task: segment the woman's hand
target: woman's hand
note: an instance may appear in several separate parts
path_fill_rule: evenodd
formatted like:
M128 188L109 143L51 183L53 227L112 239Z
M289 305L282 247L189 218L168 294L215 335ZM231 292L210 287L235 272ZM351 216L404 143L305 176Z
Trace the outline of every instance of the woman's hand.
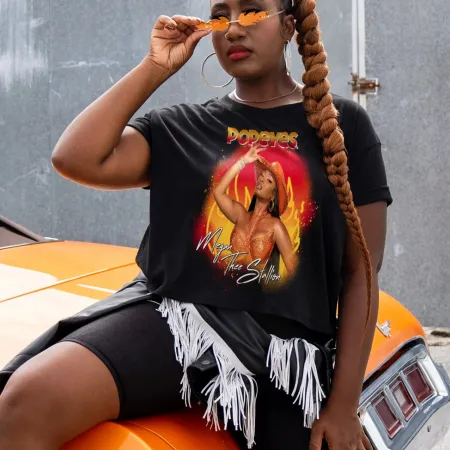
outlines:
M158 68L168 72L169 77L178 71L191 57L200 39L207 35L211 31L202 31L196 30L194 26L202 22L199 18L176 15L171 17L165 16L159 16L152 32L150 44L150 50L147 56L150 62Z
M256 145L252 145L250 149L242 158L245 164L249 164L254 162L259 159L258 153L266 149L264 148Z
M343 407L329 403L321 410L319 419L316 420L312 426L309 450L318 450L322 449L322 439L326 440L330 450L373 450L369 440L365 434L356 412L350 411Z

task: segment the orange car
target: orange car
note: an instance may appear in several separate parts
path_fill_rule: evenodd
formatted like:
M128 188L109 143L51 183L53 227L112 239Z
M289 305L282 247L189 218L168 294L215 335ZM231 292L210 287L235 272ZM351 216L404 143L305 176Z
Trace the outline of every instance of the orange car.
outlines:
M135 263L136 249L111 245L57 240L40 236L0 216L0 366L7 370L9 361L32 341L61 319L72 315L114 293L138 274L139 269ZM375 449L429 449L443 437L450 424L450 380L443 367L434 363L430 355L423 329L418 320L402 305L386 293L380 291L380 305L377 329L372 348L359 407L359 416ZM64 446L64 450L92 449L131 450L213 450L238 449L226 431L216 432L206 427L199 410L194 409L176 413L130 421L111 421L98 425Z

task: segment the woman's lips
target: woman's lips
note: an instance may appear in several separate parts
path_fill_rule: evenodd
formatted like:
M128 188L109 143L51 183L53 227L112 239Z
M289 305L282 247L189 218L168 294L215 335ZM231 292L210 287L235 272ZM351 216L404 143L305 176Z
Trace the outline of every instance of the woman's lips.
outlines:
M228 57L232 60L236 61L237 60L241 60L246 58L250 56L251 55L251 51L237 51L239 52L234 52L229 54Z
M258 190L262 189L262 187L261 183L258 183L256 186Z

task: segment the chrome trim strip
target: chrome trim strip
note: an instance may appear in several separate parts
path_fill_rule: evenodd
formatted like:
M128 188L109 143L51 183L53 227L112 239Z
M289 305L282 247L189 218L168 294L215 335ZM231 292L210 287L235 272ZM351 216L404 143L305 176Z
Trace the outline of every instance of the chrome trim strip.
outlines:
M413 401L417 409L418 408L420 407L420 404L416 397L415 393L414 393L409 384L403 372L400 372L400 378L401 378L403 382L405 387Z
M78 284L76 285L85 288L99 291L104 292L111 293L115 293L116 291L111 289L103 288L96 286L87 285L83 284Z
M391 354L386 358L377 366L366 376L365 375L364 381L366 381L378 370L388 361L400 350L412 342L417 341L421 341L426 347L426 342L423 336L419 335L413 337L406 341L402 342L402 344L395 348Z
M370 439L375 450L391 450L386 445L380 433L380 429L378 425L374 422L373 417L366 413L361 421Z
M400 421L403 429L406 426L407 422L399 405L398 404L389 387L386 385L383 389L383 391L388 402L392 408L395 414Z
M6 249L7 249L24 246L35 245L45 244L57 242L63 242L63 240L58 240L60 239L55 240L51 239L53 240L36 242L31 242L19 244L15 244L13 245L0 247L0 251Z
M419 365L420 365L425 375L435 389L438 395L444 396L449 395L445 382L442 379L441 375L437 369L431 357L427 353L427 356L419 361Z

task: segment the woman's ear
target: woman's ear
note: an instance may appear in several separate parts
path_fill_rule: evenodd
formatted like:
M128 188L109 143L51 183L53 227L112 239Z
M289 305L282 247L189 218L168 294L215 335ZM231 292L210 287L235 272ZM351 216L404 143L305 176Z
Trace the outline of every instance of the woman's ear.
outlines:
M293 14L289 14L283 18L283 21L281 29L281 36L286 42L286 40L290 41L294 35L295 33L295 18Z

